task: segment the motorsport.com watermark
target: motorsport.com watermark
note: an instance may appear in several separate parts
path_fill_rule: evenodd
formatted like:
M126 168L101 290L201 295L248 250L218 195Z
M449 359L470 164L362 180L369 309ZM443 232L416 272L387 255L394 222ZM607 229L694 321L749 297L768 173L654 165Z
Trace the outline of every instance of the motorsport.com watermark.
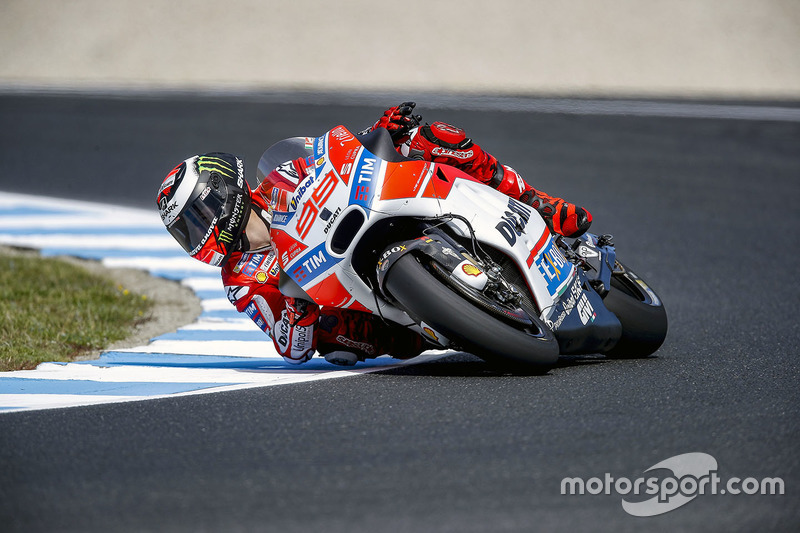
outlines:
M783 478L767 477L761 479L732 477L724 481L717 474L717 460L710 455L698 452L692 452L671 457L648 468L645 473L659 469L672 471L672 475L662 476L639 477L633 480L623 477L614 478L611 474L605 473L603 477L592 477L586 480L579 477L568 477L561 480L561 495L608 495L615 493L623 496L622 507L629 514L640 517L656 516L681 507L699 495L783 495L785 490ZM649 499L641 500L641 496L653 496Z

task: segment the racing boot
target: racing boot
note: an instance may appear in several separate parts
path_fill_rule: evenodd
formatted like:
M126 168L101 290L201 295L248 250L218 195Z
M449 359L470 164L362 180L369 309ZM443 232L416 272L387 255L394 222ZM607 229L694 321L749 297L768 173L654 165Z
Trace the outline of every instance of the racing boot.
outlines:
M578 237L588 230L592 221L592 214L584 208L575 205L560 198L550 196L527 185L527 190L521 194L519 200L531 206L538 211L552 232L568 237Z
M399 359L408 359L416 356L426 349L426 341L419 334L400 326L390 326L376 316L363 312L337 308L324 308L319 319L317 334L317 350L328 361L338 365L351 366L357 362L387 354Z

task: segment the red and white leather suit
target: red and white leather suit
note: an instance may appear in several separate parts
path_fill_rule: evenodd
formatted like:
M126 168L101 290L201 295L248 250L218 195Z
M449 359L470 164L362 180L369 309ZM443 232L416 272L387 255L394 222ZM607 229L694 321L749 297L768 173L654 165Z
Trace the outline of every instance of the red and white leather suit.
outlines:
M309 360L317 350L321 354L339 350L357 353L360 360L388 353L397 358L413 357L424 349L424 341L420 336L404 328L390 326L371 314L348 309L320 308L316 304L285 297L278 289L279 268L275 251L271 248L256 252L234 252L221 270L227 296L240 312L245 313L272 338L276 349L288 363L298 364ZM468 139L462 129L440 122L415 128L397 142L397 149L404 155L452 165L508 195L532 205L542 213L555 232L569 235L577 231L574 221L576 209L591 218L585 210L532 189L511 167L503 165ZM270 203L273 182L284 182L291 191L306 176L313 161L309 158L285 163L273 171L272 179L267 179L252 193L252 216L260 216L267 222L271 221ZM373 127L387 127L379 122Z

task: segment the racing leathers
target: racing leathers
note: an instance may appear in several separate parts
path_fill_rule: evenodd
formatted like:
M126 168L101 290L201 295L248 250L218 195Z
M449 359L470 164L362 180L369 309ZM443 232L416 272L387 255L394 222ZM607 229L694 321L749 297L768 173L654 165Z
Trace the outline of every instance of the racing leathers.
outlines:
M283 296L278 287L279 267L275 247L270 247L264 250L248 252L235 251L222 268L222 278L228 298L238 311L247 314L272 340L277 351L288 363L299 364L308 361L316 351L323 355L344 352L352 354L353 358L327 358L333 363L350 365L357 361L388 354L401 359L417 356L423 349L425 342L421 336L405 328L391 326L369 312L328 307L322 308L311 302ZM259 216L269 222L271 218L269 200L271 194L269 182L265 181L252 193L251 216ZM282 177L294 185L306 175L306 160L300 159L284 164L273 172L280 172Z
M505 194L531 206L539 212L552 232L569 237L578 237L587 231L593 219L588 210L547 194L532 187L512 167L500 163L497 159L467 137L464 130L443 122L421 125L421 116L411 114L416 103L406 102L383 112L383 116L372 126L371 130L380 127L389 130L396 147L400 153L413 159L420 159L453 166Z
M408 358L418 355L426 346L421 336L405 328L390 325L366 311L325 307L321 308L312 302L285 297L278 288L279 268L276 250L270 247L258 251L234 252L222 269L222 277L228 298L239 311L245 313L272 338L276 349L287 362L294 364L306 362L318 351L321 355L344 352L354 355L351 359L331 358L331 362L347 364L388 353L397 358ZM526 183L514 169L502 164L467 137L463 130L442 122L421 126L418 116L411 115L414 103L406 103L388 110L367 132L380 127L389 129L398 152L406 156L454 166L509 196L527 203L539 211L552 231L567 236L576 236L585 232L591 222L591 215L584 209L536 190ZM280 189L280 194L289 194L313 169L313 158L301 158L281 164L252 194L251 216L260 216L269 227L271 220L271 203L278 195L273 193L273 188Z

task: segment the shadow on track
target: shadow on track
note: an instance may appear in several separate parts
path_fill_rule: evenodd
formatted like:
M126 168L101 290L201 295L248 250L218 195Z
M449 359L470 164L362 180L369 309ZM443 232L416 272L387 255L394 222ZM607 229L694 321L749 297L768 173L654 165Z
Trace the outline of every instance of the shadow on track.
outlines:
M467 353L459 352L431 362L405 366L378 372L374 374L416 376L445 377L488 377L511 376L534 376L547 377L552 370L564 368L603 364L613 361L601 355L561 356L555 366L548 369L502 366L487 362L477 357Z

